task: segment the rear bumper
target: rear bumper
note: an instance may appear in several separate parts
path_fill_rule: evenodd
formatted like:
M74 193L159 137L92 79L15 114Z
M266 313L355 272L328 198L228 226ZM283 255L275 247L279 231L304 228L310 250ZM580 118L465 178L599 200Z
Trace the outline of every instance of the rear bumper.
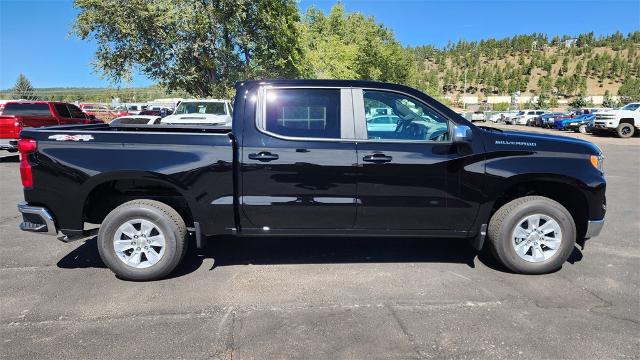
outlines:
M0 150L17 151L17 139L0 138Z
M599 235L604 225L604 219L600 220L590 220L588 221L587 230L585 236L586 239L590 238L595 237Z
M23 221L19 226L21 230L31 232L52 235L57 235L58 231L55 225L55 221L51 213L47 209L43 207L31 206L25 202L18 203L18 211L23 215Z

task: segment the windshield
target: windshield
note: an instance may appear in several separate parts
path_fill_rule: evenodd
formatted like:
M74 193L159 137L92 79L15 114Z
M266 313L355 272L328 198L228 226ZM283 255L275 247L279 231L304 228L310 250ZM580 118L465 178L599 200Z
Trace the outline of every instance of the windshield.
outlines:
M625 110L627 110L634 111L640 107L640 103L630 103L620 109Z
M222 115L226 115L225 107L223 102L182 102L177 108L174 114L205 114Z

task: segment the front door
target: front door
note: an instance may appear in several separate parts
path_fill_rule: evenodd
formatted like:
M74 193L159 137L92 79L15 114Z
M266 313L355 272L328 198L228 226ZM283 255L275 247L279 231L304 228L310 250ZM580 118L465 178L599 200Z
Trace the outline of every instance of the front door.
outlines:
M247 121L244 125L241 154L241 208L250 224L243 226L267 230L284 229L310 229L329 230L353 228L356 210L356 168L357 164L353 125L353 116L350 90L334 88L264 88L259 91L257 106L256 126Z
M458 206L448 206L458 189L460 167L454 163L460 156L450 138L450 120L415 98L401 93L377 90L354 89L354 118L356 129L356 137L360 139L357 146L359 170L356 228L388 230L448 230L456 227L461 215ZM383 117L377 114L380 108L387 108L384 121L380 121ZM395 119L393 125L387 124L387 118Z

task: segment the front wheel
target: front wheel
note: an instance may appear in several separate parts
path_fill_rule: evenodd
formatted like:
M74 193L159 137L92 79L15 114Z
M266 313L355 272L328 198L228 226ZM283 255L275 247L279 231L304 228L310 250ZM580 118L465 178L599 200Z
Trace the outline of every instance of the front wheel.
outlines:
M633 125L626 123L622 123L617 127L616 132L617 136L621 138L628 138L634 135L634 130L635 130Z
M161 202L150 200L134 200L122 204L109 213L104 220L98 233L98 248L102 261L119 277L126 280L143 281L159 279L164 277L174 270L181 260L186 251L187 241L187 232L185 223L179 214L171 207Z
M557 202L548 198L540 196L526 196L509 202L496 211L489 222L488 235L494 255L505 266L516 273L531 274L542 274L552 272L560 268L570 255L574 247L576 236L576 228L574 220L566 208Z

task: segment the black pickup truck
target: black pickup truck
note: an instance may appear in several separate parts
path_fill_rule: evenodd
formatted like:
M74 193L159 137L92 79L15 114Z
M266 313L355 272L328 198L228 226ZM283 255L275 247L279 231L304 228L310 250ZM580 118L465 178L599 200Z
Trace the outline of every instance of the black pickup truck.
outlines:
M232 128L166 125L81 125L22 130L19 144L25 201L17 206L23 215L21 230L62 235L66 241L92 235L91 224L100 224L97 239L101 258L121 279L146 280L163 278L177 266L185 254L190 232L198 248L222 233L243 236L333 236L467 238L479 250L486 241L499 261L512 271L534 275L560 269L578 241L598 235L603 225L606 205L601 151L589 142L569 138L478 127L425 94L406 86L368 81L306 80L275 80L237 83Z

